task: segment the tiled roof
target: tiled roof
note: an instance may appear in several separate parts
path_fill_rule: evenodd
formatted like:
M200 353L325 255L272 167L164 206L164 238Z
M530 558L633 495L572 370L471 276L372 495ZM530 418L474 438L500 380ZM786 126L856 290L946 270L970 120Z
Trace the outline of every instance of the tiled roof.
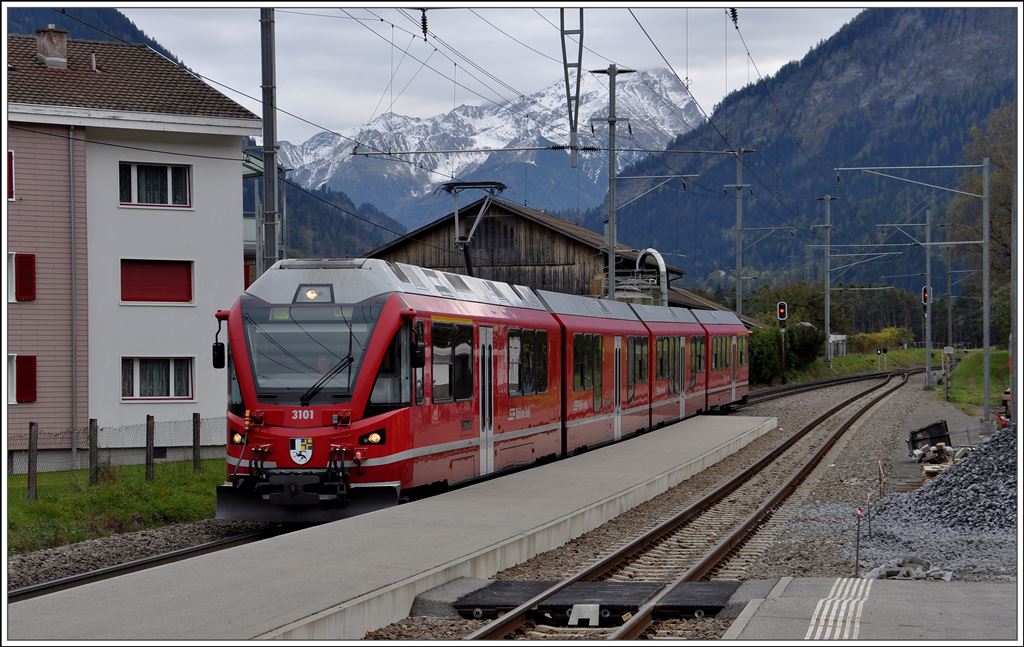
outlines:
M67 40L68 69L50 68L36 60L37 45L35 36L8 35L7 99L13 103L60 106L106 110L168 114L199 117L255 119L259 117L167 59L144 46L104 41ZM95 53L97 71L93 71L91 59Z

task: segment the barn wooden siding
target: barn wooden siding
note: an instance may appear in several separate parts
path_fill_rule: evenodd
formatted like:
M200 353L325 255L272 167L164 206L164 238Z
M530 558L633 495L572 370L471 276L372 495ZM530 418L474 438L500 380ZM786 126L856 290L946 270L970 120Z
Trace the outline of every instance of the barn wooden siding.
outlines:
M508 211L492 203L474 234L470 247L474 276L541 289L574 294L591 295L593 279L604 274L606 254L548 227ZM418 233L415 240L406 240L375 255L381 259L463 274L466 270L464 253L456 249L454 220L450 219L436 227ZM460 214L460 225L463 233L468 233L478 209L468 209Z

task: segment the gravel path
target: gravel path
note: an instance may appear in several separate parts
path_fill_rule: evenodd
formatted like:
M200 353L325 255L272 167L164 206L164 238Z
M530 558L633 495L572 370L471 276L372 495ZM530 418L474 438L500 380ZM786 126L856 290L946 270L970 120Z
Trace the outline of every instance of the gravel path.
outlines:
M209 519L195 523L181 524L85 541L60 547L9 556L7 562L8 590L17 589L140 559L240 534L268 528L269 524Z

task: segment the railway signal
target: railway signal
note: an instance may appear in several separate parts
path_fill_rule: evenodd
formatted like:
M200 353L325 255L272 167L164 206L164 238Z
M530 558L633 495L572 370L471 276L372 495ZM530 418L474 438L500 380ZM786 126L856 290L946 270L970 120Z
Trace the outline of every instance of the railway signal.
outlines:
M930 291L929 286L923 286L921 292L921 300L923 304L927 305L929 301Z
M780 327L784 328L786 325L786 320L788 316L787 311L787 304L784 300L777 303L777 317L780 323Z

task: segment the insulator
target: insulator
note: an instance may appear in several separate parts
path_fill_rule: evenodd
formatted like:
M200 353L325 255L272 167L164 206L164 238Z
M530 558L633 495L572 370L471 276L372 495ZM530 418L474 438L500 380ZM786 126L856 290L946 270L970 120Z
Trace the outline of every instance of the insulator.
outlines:
M731 19L734 24L738 27L738 22L737 24L738 16L737 11L734 7L729 9Z
M421 23L423 36L425 42L427 38L428 28L428 24L427 20L426 9L421 9Z

